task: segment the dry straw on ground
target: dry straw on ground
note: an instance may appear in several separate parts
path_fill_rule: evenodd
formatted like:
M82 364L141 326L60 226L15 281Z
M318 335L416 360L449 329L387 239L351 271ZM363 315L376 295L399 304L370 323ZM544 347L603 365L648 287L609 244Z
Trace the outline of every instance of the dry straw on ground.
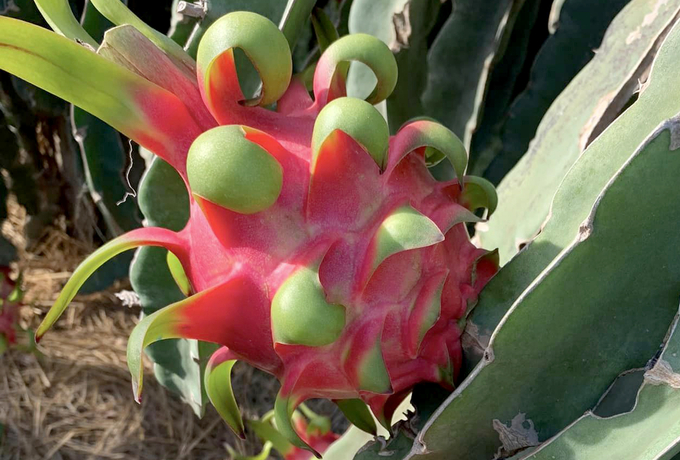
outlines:
M231 434L212 407L208 408L205 418L199 421L190 408L157 384L148 363L144 398L141 406L133 401L125 356L127 337L137 321L139 311L123 307L113 293L127 286L119 285L104 293L78 297L52 331L46 335L40 346L42 356L11 351L0 358L0 460L78 459L123 459L166 460L183 459L220 460L228 458L224 444L228 443L245 453L253 454L259 451L259 443L251 434L246 441L240 441ZM51 229L36 247L26 252L21 234L24 217L20 209L14 205L10 218L3 225L3 234L11 239L20 250L20 260L15 269L23 271L26 293L21 322L23 326L35 327L76 265L92 248L75 242L58 229ZM277 385L271 378L246 366L238 365L235 371L234 386L243 411L248 416L257 416L272 407Z

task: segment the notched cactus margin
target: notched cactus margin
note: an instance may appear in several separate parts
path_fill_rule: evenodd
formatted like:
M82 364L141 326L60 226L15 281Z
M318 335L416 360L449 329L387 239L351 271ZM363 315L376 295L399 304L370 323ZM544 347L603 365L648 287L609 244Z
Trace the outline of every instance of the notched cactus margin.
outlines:
M516 456L512 460L550 459L564 455L573 450L574 446L579 446L579 454L586 458L593 458L607 456L658 459L670 459L672 455L680 452L680 423L678 423L680 410L680 363L677 356L680 351L680 336L678 332L678 315L676 315L660 355L644 373L642 383L639 387L632 409L628 412L609 417L601 417L589 411L552 438L530 453ZM603 441L595 443L590 442L593 436L601 437ZM634 442L641 437L645 438L645 443Z
M608 125L612 120L612 113L617 116L633 94L639 91L639 99L633 104L644 103L647 98L639 84L649 72L650 64L658 49L680 14L680 0L659 3L654 0L636 0L628 3L610 24L597 53L556 99L546 113L536 131L533 142L529 145L529 139L523 140L529 150L514 153L523 156L517 163L517 158L510 159L512 146L517 144L518 130L507 130L504 135L507 146L486 175L497 183L503 175L493 168L510 170L498 187L503 204L487 225L478 227L476 237L481 244L499 248L502 266L506 264L523 246L532 241L550 218L550 203L562 180L586 148L593 142L593 131L603 132L599 126L604 116ZM540 100L528 91L518 103L516 116L509 118L509 126L518 123L525 118L520 115L534 111L533 105L540 104ZM552 68L539 73L545 90L550 89ZM647 16L651 21L643 27L639 26ZM652 129L663 118L655 118L655 122L648 129ZM572 46L571 41L564 38L564 46ZM654 86L653 77L646 80ZM556 35L552 40L563 41ZM579 33L567 30L564 34ZM674 113L665 113L667 118Z

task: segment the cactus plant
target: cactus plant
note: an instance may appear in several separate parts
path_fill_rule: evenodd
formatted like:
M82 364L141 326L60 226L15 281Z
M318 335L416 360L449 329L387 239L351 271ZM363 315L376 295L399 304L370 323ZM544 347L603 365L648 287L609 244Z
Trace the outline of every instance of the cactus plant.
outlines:
M677 341L680 197L674 183L678 175L680 0L606 1L606 12L594 18L579 0L500 2L485 13L472 2L460 2L457 9L437 1L352 2L348 28L357 34L336 38L328 19L317 12L313 20L322 45L295 75L290 50L314 2L289 1L281 31L261 16L239 11L197 22L196 60L170 39L144 25L117 1L95 0L94 4L115 24L96 53L72 42L83 33L71 19L52 16L53 26L64 38L6 18L0 24L0 66L85 108L158 155L146 175L139 204L152 227L135 230L103 246L79 267L36 334L39 338L56 321L83 282L101 263L130 248L144 246L133 266L133 283L148 311L129 340L128 360L137 397L142 388L140 356L146 346L168 338L186 338L171 355L181 369L159 366L199 412L208 399L237 434L248 428L269 439L267 447L308 456L322 451L296 421L305 398L332 398L355 426L373 434L383 424L391 439L376 441L357 452L356 459L589 459L593 458L668 459L679 453ZM230 374L236 360L244 360L278 377L283 382L272 415L243 424L231 387ZM497 181L520 156L500 153L531 138L539 116L543 119L527 152L501 182L499 212L483 222L496 208L496 195L489 181L465 174L468 144L476 169ZM365 439L352 430L327 450L328 459L351 458ZM260 75L261 91L251 93L246 72L236 72L239 47ZM410 393L414 411L408 419L392 425L396 405ZM579 26L588 30L578 38L587 44L563 60L559 55ZM551 20L541 51L530 49L530 37ZM475 223L475 239L498 252L475 248L467 236ZM457 71L444 99L435 88ZM209 351L200 340L224 345L206 362ZM408 118L439 113L452 131L428 118ZM526 121L507 118L538 104ZM348 73L348 61L361 61L374 76L355 68ZM586 49L605 37L592 60ZM312 72L312 99L304 83ZM54 55L73 63L64 69Z

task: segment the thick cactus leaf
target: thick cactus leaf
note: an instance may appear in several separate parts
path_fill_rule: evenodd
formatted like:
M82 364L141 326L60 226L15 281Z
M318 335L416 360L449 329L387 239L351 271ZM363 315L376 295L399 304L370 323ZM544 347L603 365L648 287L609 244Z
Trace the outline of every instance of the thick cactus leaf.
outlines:
M130 231L126 234L108 242L94 252L78 266L69 280L62 290L59 296L36 331L36 340L40 340L44 334L57 320L75 296L82 285L101 265L122 252L142 246L162 246L183 257L184 251L181 238L175 232L162 228L148 227Z
M9 18L0 17L0 68L16 75L78 106L100 118L129 137L150 148L157 154L170 162L180 171L184 171L185 156L191 141L198 135L199 129L186 108L176 96L70 40L36 26Z
M312 13L311 20L319 48L322 53L335 41L339 39L339 35L334 24L324 10L320 8L315 8Z
M364 33L372 35L383 41L395 55L399 76L396 86L386 101L386 110L388 123L393 133L408 120L424 113L421 98L427 79L427 70L428 36L432 33L442 2L438 0L413 1L405 0L354 0L351 5L348 21L349 31L353 33ZM365 67L352 66L348 75L347 90L350 95L368 95L375 85L375 76Z
M458 1L450 15L438 33L429 50L427 63L428 67L427 83L422 97L422 101L426 114L437 119L459 136L467 148L472 133L476 127L480 108L486 91L489 72L497 56L504 38L511 28L518 10L515 5L522 2L507 0L495 2L492 7L474 0Z
M229 426L240 438L245 439L245 431L242 417L233 393L231 381L231 375L232 369L238 359L228 348L222 347L212 355L205 370L205 385L207 394L211 402L222 418Z
M604 418L632 411L635 407L637 395L644 380L644 375L646 368L627 370L619 375L598 402L596 407L592 409L594 415Z
M348 419L352 425L360 429L365 432L373 435L377 435L377 427L374 419L365 403L359 399L349 399L345 400L339 400L335 401L338 407Z
M525 84L523 77L529 73L539 46L548 38L542 22L551 5L547 2L540 0L526 0L522 2L515 2L519 10L515 16L514 25L504 39L494 64L491 69L487 82L488 87L481 107L479 121L472 135L469 148L470 152L470 162L468 170L470 174L482 176L502 147L500 137L520 85ZM565 58L566 53L556 54ZM559 1L554 0L553 5Z
M242 11L228 14L218 20L207 30L200 43L197 56L199 80L206 104L217 119L222 123L230 117L223 105L231 106L235 103L242 102L246 105L260 105L265 106L276 102L283 94L289 85L292 72L292 62L290 48L284 36L269 19L253 13ZM243 95L239 87L234 58L234 51L237 47L244 52L258 72L262 83L260 94L254 98L242 101Z
M79 147L87 185L93 200L103 217L110 237L115 237L142 225L135 201L126 198L129 191L124 182L127 151L118 132L98 118L77 107L71 106L71 119L73 136ZM92 4L88 2L83 13L83 28L97 40L102 40L105 31L113 25L101 15ZM126 260L124 266L129 267L130 261Z
M195 76L196 63L179 45L166 35L155 30L145 23L138 17L120 0L90 0L100 13L117 26L127 24L131 25L143 34L170 57L181 70L189 76Z
M47 22L54 31L68 38L82 42L96 49L98 45L97 41L83 28L74 15L68 0L35 0L36 5Z
M71 118L73 134L79 148L85 171L85 177L88 188L95 204L102 214L110 236L115 237L141 225L141 220L138 215L135 202L131 200L123 200L129 191L123 181L124 174L126 149L118 132L96 117L76 107L72 107Z
M569 84L574 85L574 78L591 60L604 51L601 45L606 30L630 0L607 0L598 2L598 14L592 15L592 4L585 0L560 0L552 2L549 20L550 34L538 53L530 69L529 81L524 90L513 102L500 129L500 136L495 139L496 145L490 155L494 157L486 172L486 177L497 185L527 151L533 148L529 143L534 139L539 140L542 134L536 130L542 120L546 120L548 107L555 106L556 99ZM624 53L632 53L631 57L622 57L622 64L608 64L607 70L602 70L595 80L584 80L592 88L597 88L595 94L590 93L576 104L584 116L596 118L600 115L592 108L614 88L603 88L593 81L610 78L614 80L629 74L628 62L642 56L638 43L630 46L628 33L633 33L643 20L641 15L633 25L616 39ZM649 10L651 20L664 22L672 17L673 13ZM641 30L644 35L649 32L644 30L649 24L645 23ZM603 111L607 103L603 101L598 110ZM663 19L657 16L658 12L661 16L670 15ZM576 138L579 130L584 125L578 125ZM646 2L653 7L656 2ZM615 72L611 73L611 68L618 68ZM584 127L584 131L591 129L592 127ZM615 112L623 106L619 105Z
M609 27L602 43L592 60L569 84L546 113L536 133L534 142L529 146L533 133L521 144L529 149L512 171L503 180L498 188L501 205L487 226L480 227L478 233L482 246L490 248L498 247L501 257L501 265L505 263L539 232L549 214L551 200L561 181L592 139L593 130L602 122L606 123L598 129L598 134L626 104L633 92L640 89L640 79L649 66L649 60L680 8L680 1L676 0L658 4L656 0L636 0L630 2L613 21ZM518 101L513 108L506 131L507 137L512 137L531 124L527 116L541 112L534 104L544 104L543 93L551 90L555 84L555 66L564 63L563 52L547 53L553 45L548 43L543 57L533 68L543 76L535 76L543 83L532 85L530 94ZM574 50L574 39L582 36L582 27L566 28L572 21L566 21L564 31L559 29L553 39L560 42L564 49ZM591 15L591 3L585 0L566 2L562 11L580 4L580 14L599 21L601 15ZM525 151L522 147L501 174L486 174L496 184ZM609 8L626 3L620 0L613 0L602 3ZM504 140L504 148L516 149L517 140ZM583 50L590 56L592 45L588 44ZM539 68L539 63L550 57L550 62ZM502 151L499 162L511 154ZM655 125L663 118L654 117ZM642 93L641 98L653 103Z
M548 439L596 404L603 393L622 371L643 366L659 347L677 311L678 280L680 276L680 237L676 225L680 218L680 192L677 187L680 164L679 145L680 115L659 124L631 153L622 165L605 178L600 178L601 189L591 201L583 187L595 181L594 173L607 173L602 155L593 148L573 168L554 200L555 221L562 224L590 203L590 209L580 223L562 230L571 238L566 247L516 300L490 339L482 361L430 420L417 439L411 459L426 451L431 459L491 458L499 448L506 453ZM680 26L670 36L656 62L659 68L676 63L675 56L680 43ZM523 446L502 444L508 429L513 435L524 431ZM626 124L628 111L607 132ZM613 148L604 149L604 155L611 159ZM526 417L526 424L517 424L519 414ZM593 146L608 141L603 135ZM620 142L622 135L617 132L613 135ZM516 269L512 263L503 270ZM554 363L544 367L539 363Z
M396 85L398 74L397 64L391 51L382 41L368 34L351 34L343 37L332 43L320 58L315 71L313 84L316 103L322 106L339 97L347 96L346 83L348 66L341 64L352 61L362 62L372 70L377 80L375 87L365 100L371 104L376 104L386 99L392 92Z
M640 95L638 100L613 123L581 154L558 190L551 207L550 218L543 224L541 232L534 242L512 260L507 266L510 270L501 270L485 288L471 317L477 338L485 343L501 319L513 303L551 261L566 247L571 243L582 222L586 219L601 190L621 166L647 137L662 121L671 117L680 111L680 74L675 57L680 51L680 30L675 26L664 42L653 64L646 88ZM630 3L617 19L617 24L629 23L628 29L634 30L651 7L648 0L637 0ZM489 227L499 225L510 225L510 208L519 213L527 203L514 202L514 198L509 196L503 202L504 192L499 191L503 203L490 220ZM597 74L590 74L591 66L602 64L599 57L607 55L603 50L584 71L584 76L609 75L613 64L600 67ZM524 243L520 238L513 244L500 244L501 264L508 259L507 251ZM492 247L502 240L486 239L478 227L478 233L484 247ZM547 164L562 160L546 152L543 159ZM471 357L476 354L477 358L471 360L473 366L482 356L469 347L466 354ZM579 75L579 89L590 88L589 79L582 80ZM512 182L528 184L523 178L516 176ZM655 20L666 19L664 15L652 16ZM531 201L538 198L529 193L526 198ZM555 149L549 151L561 151L557 139ZM520 223L513 213L512 222ZM554 187L555 183L551 182L545 187ZM675 5L680 9L680 2L676 1ZM509 208L504 206L509 203L514 203ZM494 221L500 212L502 217ZM669 3L658 6L665 8Z
M336 130L340 130L351 137L369 153L379 167L383 170L386 164L389 141L389 134L387 125L379 112L370 104L357 98L341 97L330 102L321 110L315 122L312 139L312 160L310 166L314 172L320 149L331 133Z
M630 412L613 417L605 418L589 411L564 430L529 454L516 456L516 460L548 460L558 458L571 458L575 460L602 459L669 460L680 451L680 354L680 332L677 316L669 332L670 337L656 363L644 373L642 382L634 402L634 406Z

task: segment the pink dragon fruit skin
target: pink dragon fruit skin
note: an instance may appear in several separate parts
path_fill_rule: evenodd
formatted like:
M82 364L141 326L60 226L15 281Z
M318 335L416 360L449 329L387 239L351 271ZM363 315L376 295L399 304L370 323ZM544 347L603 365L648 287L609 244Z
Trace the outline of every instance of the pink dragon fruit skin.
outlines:
M11 269L5 266L0 266L0 355L6 347L17 343L17 326L20 291L18 291L16 283L9 276Z
M291 78L291 56L286 39L271 22L255 14L240 12L224 16L207 31L199 47L196 78L193 67L163 51L129 25L111 30L98 56L85 49L68 48L75 55L94 60L114 82L111 90L126 102L118 108L116 97L101 104L73 97L67 88L46 88L87 108L170 163L184 179L191 196L190 221L180 233L156 227L135 230L106 244L80 265L36 333L37 341L58 318L87 277L102 263L124 250L145 245L164 246L179 259L189 283L188 298L143 319L130 336L128 356L136 399L142 391L141 355L144 347L157 340L181 337L223 344L208 364L207 375L238 359L277 376L282 385L276 404L277 426L296 446L314 451L297 433L289 417L304 399L364 400L381 423L388 426L394 410L417 382L429 381L452 387L462 360L459 323L497 267L494 254L472 246L464 223L479 221L473 211L484 206L491 213L496 204L493 189L483 179L462 176L468 159L461 143L447 128L423 118L404 125L391 139L384 119L373 106L388 97L396 83L397 66L387 45L368 35L351 35L334 42L322 55L315 70L312 99L299 78ZM374 70L379 82L367 101L345 97L346 61L361 60ZM238 83L233 56L235 46L244 50L260 73L263 85L258 98L245 100ZM426 167L443 157L451 161L459 178L448 182L436 182ZM40 82L9 62L0 61L1 66L31 81ZM237 433L244 429L239 416L222 413ZM33 39L49 32L31 30ZM261 107L277 102L276 112ZM78 46L64 39L63 47ZM5 41L22 39L0 36Z

